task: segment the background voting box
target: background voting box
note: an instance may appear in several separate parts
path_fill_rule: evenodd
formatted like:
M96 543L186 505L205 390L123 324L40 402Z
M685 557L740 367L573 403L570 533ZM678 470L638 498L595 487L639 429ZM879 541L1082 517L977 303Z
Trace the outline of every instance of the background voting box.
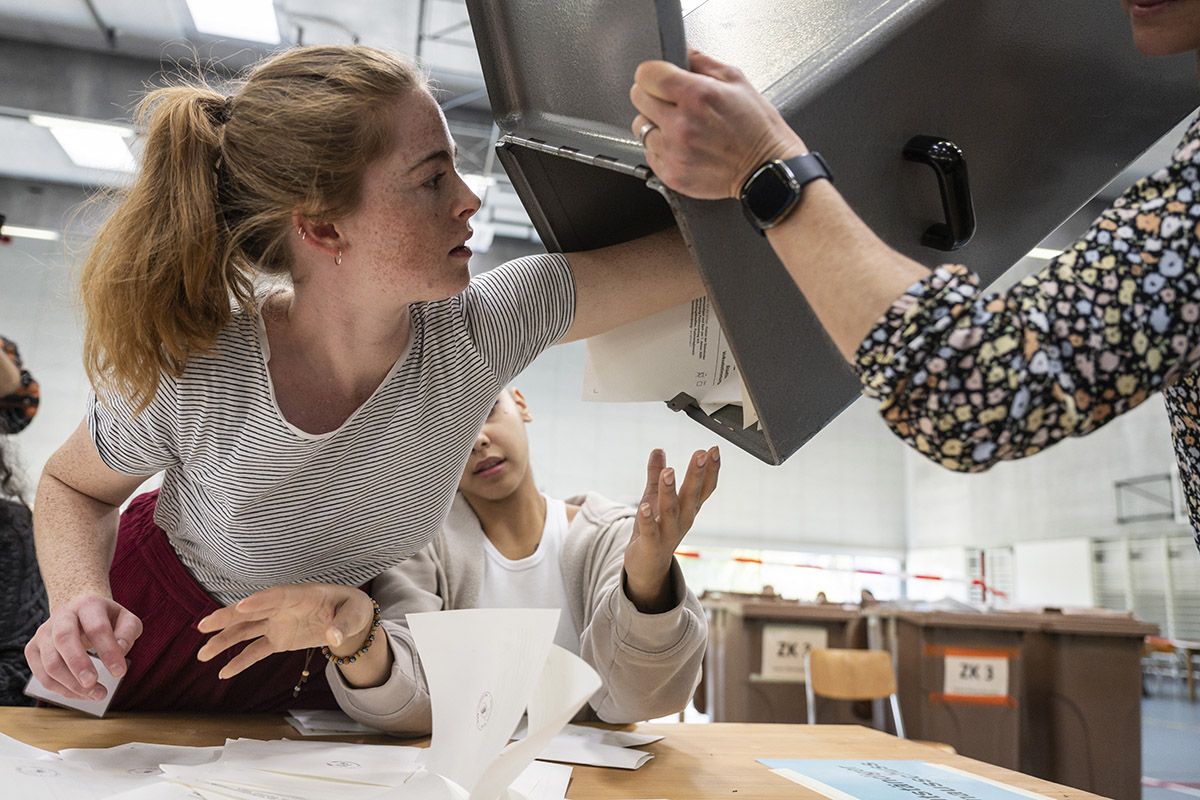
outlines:
M697 707L717 722L806 722L807 714L803 669L803 651L806 646L840 648L866 646L866 630L858 608L853 606L804 604L780 600L720 595L701 598L709 622L709 645L705 658L702 681ZM825 722L870 724L870 716L859 718L848 703L818 697L818 718Z
M964 755L1121 800L1138 800L1141 796L1141 652L1143 639L1158 629L1116 612L1061 613L1055 610L1014 612L965 613L898 610L884 605L869 609L872 644L890 649L898 672L899 700L909 737L949 743Z
M739 410L729 406L710 417L680 396L673 405L768 463L781 463L856 398L859 384L824 333L763 237L749 228L737 200L694 201L665 190L653 179L630 127L635 112L627 98L636 64L655 57L685 63L685 41L742 69L813 148L825 155L842 195L889 244L923 264L966 263L989 283L1016 262L1196 106L1194 58L1149 59L1134 51L1127 19L1118 2L997 0L688 0L684 18L678 0L504 0L468 0L467 4L499 134L498 154L548 250L565 251L616 243L678 223L701 271L762 427L744 431Z

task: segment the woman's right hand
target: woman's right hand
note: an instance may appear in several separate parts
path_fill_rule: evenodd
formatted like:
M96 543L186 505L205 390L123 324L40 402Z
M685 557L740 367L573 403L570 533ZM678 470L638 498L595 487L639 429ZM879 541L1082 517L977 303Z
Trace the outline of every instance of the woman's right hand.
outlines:
M98 676L87 651L93 650L113 676L119 678L126 673L125 656L142 632L142 622L138 617L110 598L94 595L84 595L56 608L25 647L25 656L34 676L48 689L71 699L100 700L106 697L108 691L98 682Z
M636 70L629 98L639 113L630 125L634 135L641 135L648 164L660 180L674 190L699 199L738 197L743 183L757 167L774 158L786 158L808 152L804 144L771 103L754 88L739 69L692 49L689 54L690 72L665 61L645 61ZM643 127L652 122L655 127L642 135Z

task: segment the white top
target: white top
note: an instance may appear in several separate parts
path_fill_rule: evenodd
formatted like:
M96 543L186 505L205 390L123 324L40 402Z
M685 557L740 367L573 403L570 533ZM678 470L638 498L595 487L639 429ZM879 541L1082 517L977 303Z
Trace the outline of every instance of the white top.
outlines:
M562 571L562 554L568 526L565 502L543 495L546 501L546 519L540 542L532 555L515 561L507 558L484 536L483 543L485 556L483 575L477 604L478 608L557 608L561 610L554 643L576 655L580 655L580 636L574 621Z
M155 516L183 563L207 591L224 604L277 584L313 581L360 585L406 558L430 540L444 520L475 437L500 390L541 352L564 335L573 320L576 293L568 262L562 255L541 255L510 262L472 280L463 293L444 301L412 304L409 345L373 395L336 430L315 436L289 425L277 407L267 366L268 351L258 317L236 312L208 353L191 356L179 380L164 376L152 405L136 417L124 397L89 398L88 425L100 456L110 468L130 476L165 472Z

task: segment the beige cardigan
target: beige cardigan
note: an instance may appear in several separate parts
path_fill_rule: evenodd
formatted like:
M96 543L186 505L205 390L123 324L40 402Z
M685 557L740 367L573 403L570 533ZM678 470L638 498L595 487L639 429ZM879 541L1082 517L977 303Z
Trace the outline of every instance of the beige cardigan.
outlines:
M582 506L569 528L560 560L576 630L581 631L581 657L598 672L604 683L576 719L623 723L650 719L682 710L698 685L707 637L706 617L696 597L686 586L679 565L673 562L671 578L677 601L675 607L661 614L640 613L623 591L623 554L633 529L635 511L590 492L586 497L566 500ZM355 720L390 732L415 736L431 732L430 697L405 615L418 612L472 608L476 603L484 569L483 530L463 496L456 495L448 518L437 537L407 561L375 578L369 589L379 603L394 660L390 678L379 687L351 689L333 664L327 667L327 677L340 706Z

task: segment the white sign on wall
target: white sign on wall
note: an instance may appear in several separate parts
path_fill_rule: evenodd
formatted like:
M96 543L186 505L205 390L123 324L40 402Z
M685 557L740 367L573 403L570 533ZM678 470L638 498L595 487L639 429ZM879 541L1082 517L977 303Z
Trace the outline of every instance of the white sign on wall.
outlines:
M963 697L1004 697L1008 695L1008 658L1001 657L954 655L945 655L944 694Z
M761 676L765 678L789 678L801 681L805 680L804 661L804 652L811 648L821 649L827 647L828 633L825 628L778 624L768 624L763 627L762 642L763 646Z

